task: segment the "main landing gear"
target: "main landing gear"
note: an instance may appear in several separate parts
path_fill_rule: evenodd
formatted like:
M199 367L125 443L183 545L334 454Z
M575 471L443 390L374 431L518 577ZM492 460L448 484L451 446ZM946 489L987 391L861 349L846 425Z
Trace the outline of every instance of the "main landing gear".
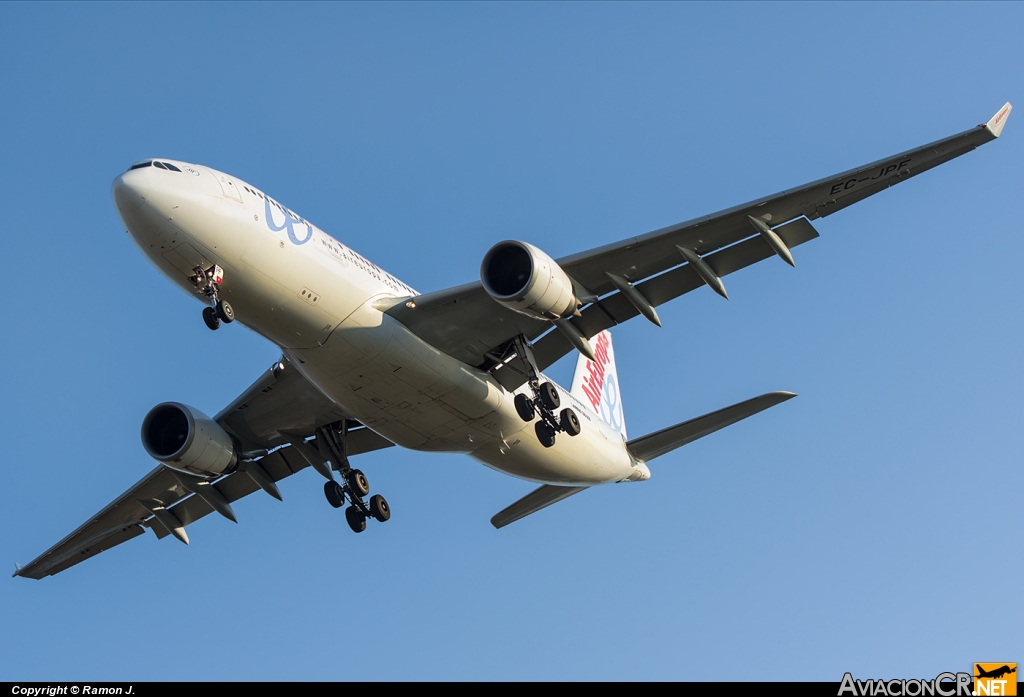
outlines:
M324 484L325 497L333 508L343 508L347 500L350 504L345 511L346 521L353 532L359 533L365 531L367 518L372 518L380 522L386 522L391 516L389 505L384 497L379 494L372 495L367 502L363 499L369 494L370 488L367 478L360 470L350 468L346 454L347 426L346 421L317 430L317 441L322 439L332 456L331 461L338 464L333 468L341 474L341 482L332 479Z
M517 394L514 399L516 411L523 420L530 423L538 413L541 419L535 424L535 431L539 441L545 447L553 447L556 435L560 430L571 436L577 436L582 430L577 414L570 408L563 409L555 416L560 406L560 396L554 384L550 382L540 383L536 375L532 375L528 383L535 396L532 400L525 394Z
M223 270L218 264L206 269L198 266L193 269L194 274L189 280L211 301L211 306L204 309L202 315L205 323L211 331L218 329L222 321L227 324L234 321L234 312L230 304L226 301L219 299L219 287L223 280Z
M368 481L360 470L350 470L348 474L344 476L344 484L332 480L325 483L324 489L325 495L330 505L335 508L345 507L346 497L351 501L351 505L345 510L346 521L352 530L357 533L364 531L366 527L366 519L372 518L385 523L390 517L390 508L385 498L379 494L372 495L368 502L364 502L362 497L366 495L369 491Z

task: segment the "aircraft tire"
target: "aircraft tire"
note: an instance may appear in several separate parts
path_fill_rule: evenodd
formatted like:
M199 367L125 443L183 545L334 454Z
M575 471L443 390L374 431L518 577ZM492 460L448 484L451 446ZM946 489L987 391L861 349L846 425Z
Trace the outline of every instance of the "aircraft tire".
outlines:
M364 514L355 506L349 506L345 511L346 521L354 533L362 533L366 528L366 519Z
M539 398L544 407L552 411L558 410L560 404L560 397L556 387L550 382L545 382L539 386Z
M391 514L389 506L386 500L382 495L376 494L369 499L369 508L372 515L378 522L385 522L390 519Z
M546 421L540 421L535 425L535 430L539 441L544 447L549 448L555 444L555 431Z
M216 311L211 307L205 307L202 313L203 319L207 327L212 330L217 330L220 326L220 320L217 316Z
M217 317L225 323L230 323L234 321L235 315L232 306L226 301L222 300L217 302L216 311Z
M562 430L570 436L577 436L581 431L581 426L577 414L570 408L565 408L560 415L560 423Z
M345 503L344 491L342 487L338 482L332 480L325 483L324 488L325 497L331 506L335 508L341 508Z
M528 423L534 419L536 412L533 404L529 398L524 394L517 394L514 399L514 404L517 412L521 419Z
M367 495L370 491L370 487L367 479L363 473L359 470L350 470L346 476L346 479L353 492L360 498Z

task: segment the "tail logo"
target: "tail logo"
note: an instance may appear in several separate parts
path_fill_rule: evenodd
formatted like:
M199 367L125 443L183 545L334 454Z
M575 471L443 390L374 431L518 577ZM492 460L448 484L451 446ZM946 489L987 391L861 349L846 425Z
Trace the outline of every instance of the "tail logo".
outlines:
M587 361L587 371L582 382L582 388L589 400L595 412L604 416L601 412L601 398L603 393L607 375L611 366L608 353L609 340L607 333L602 332L598 337L593 348L597 361ZM613 394L616 401L618 396L613 389Z
M599 415L603 421L616 430L622 432L624 429L623 411L619 402L619 395L617 389L617 380L610 379L605 381L603 393L604 398L600 403Z
M591 340L596 361L591 361L581 355L578 358L571 391L576 398L588 404L601 420L626 438L626 429L613 347L610 332L602 331Z

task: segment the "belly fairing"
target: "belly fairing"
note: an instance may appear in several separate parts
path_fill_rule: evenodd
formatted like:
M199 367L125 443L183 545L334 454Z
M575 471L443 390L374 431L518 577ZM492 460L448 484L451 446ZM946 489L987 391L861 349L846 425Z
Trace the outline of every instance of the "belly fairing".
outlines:
M542 446L533 431L533 424L529 424L515 436L496 443L491 443L470 454L473 458L494 469L519 478L546 484L586 486L625 480L635 475L635 466L622 443L605 438L596 419L586 420L581 413L582 432L573 438L564 433L557 434L554 447L548 448Z
M633 464L618 436L610 438L597 417L576 407L584 429L576 438L560 433L553 448L543 448L534 433L534 423L524 423L514 409L514 395L503 390L488 374L473 369L428 345L390 317L374 309L368 303L351 315L318 349L287 352L301 372L355 418L400 446L418 450L466 453L490 467L519 478L554 484L595 484L623 480L633 475ZM567 405L570 398L562 392Z
M323 391L364 424L403 447L424 450L470 452L502 433L501 421L494 416L502 401L502 388L488 375L467 366L426 344L391 317L373 308L367 303L351 314L320 348L288 352L300 370Z

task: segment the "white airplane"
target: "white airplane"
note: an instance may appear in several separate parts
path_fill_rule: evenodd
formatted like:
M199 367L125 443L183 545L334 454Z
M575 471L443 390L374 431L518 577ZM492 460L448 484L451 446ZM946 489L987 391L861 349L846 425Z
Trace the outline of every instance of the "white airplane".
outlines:
M235 522L232 502L260 489L280 500L277 482L309 466L324 477L327 502L344 510L354 532L364 531L367 520L388 521L391 511L382 495L370 496L367 478L349 463L358 454L396 445L415 450L465 453L491 468L542 485L491 518L497 529L597 484L648 480L650 460L795 396L775 391L639 438L627 440L609 328L639 315L660 326L656 306L705 285L727 299L722 277L772 256L794 266L792 248L819 236L810 223L999 137L1012 107L1007 102L988 123L916 149L727 210L557 260L525 241L503 241L484 255L479 281L422 295L252 185L201 165L166 159L143 159L113 181L113 200L128 231L148 259L185 292L207 304L202 317L211 330L236 319L279 346L284 356L214 418L178 402L159 403L142 420L142 445L161 464L78 529L13 575L37 579L54 574L151 529L159 539L170 535L188 544L185 527L213 511ZM569 392L545 378L541 371L574 350L580 354Z

